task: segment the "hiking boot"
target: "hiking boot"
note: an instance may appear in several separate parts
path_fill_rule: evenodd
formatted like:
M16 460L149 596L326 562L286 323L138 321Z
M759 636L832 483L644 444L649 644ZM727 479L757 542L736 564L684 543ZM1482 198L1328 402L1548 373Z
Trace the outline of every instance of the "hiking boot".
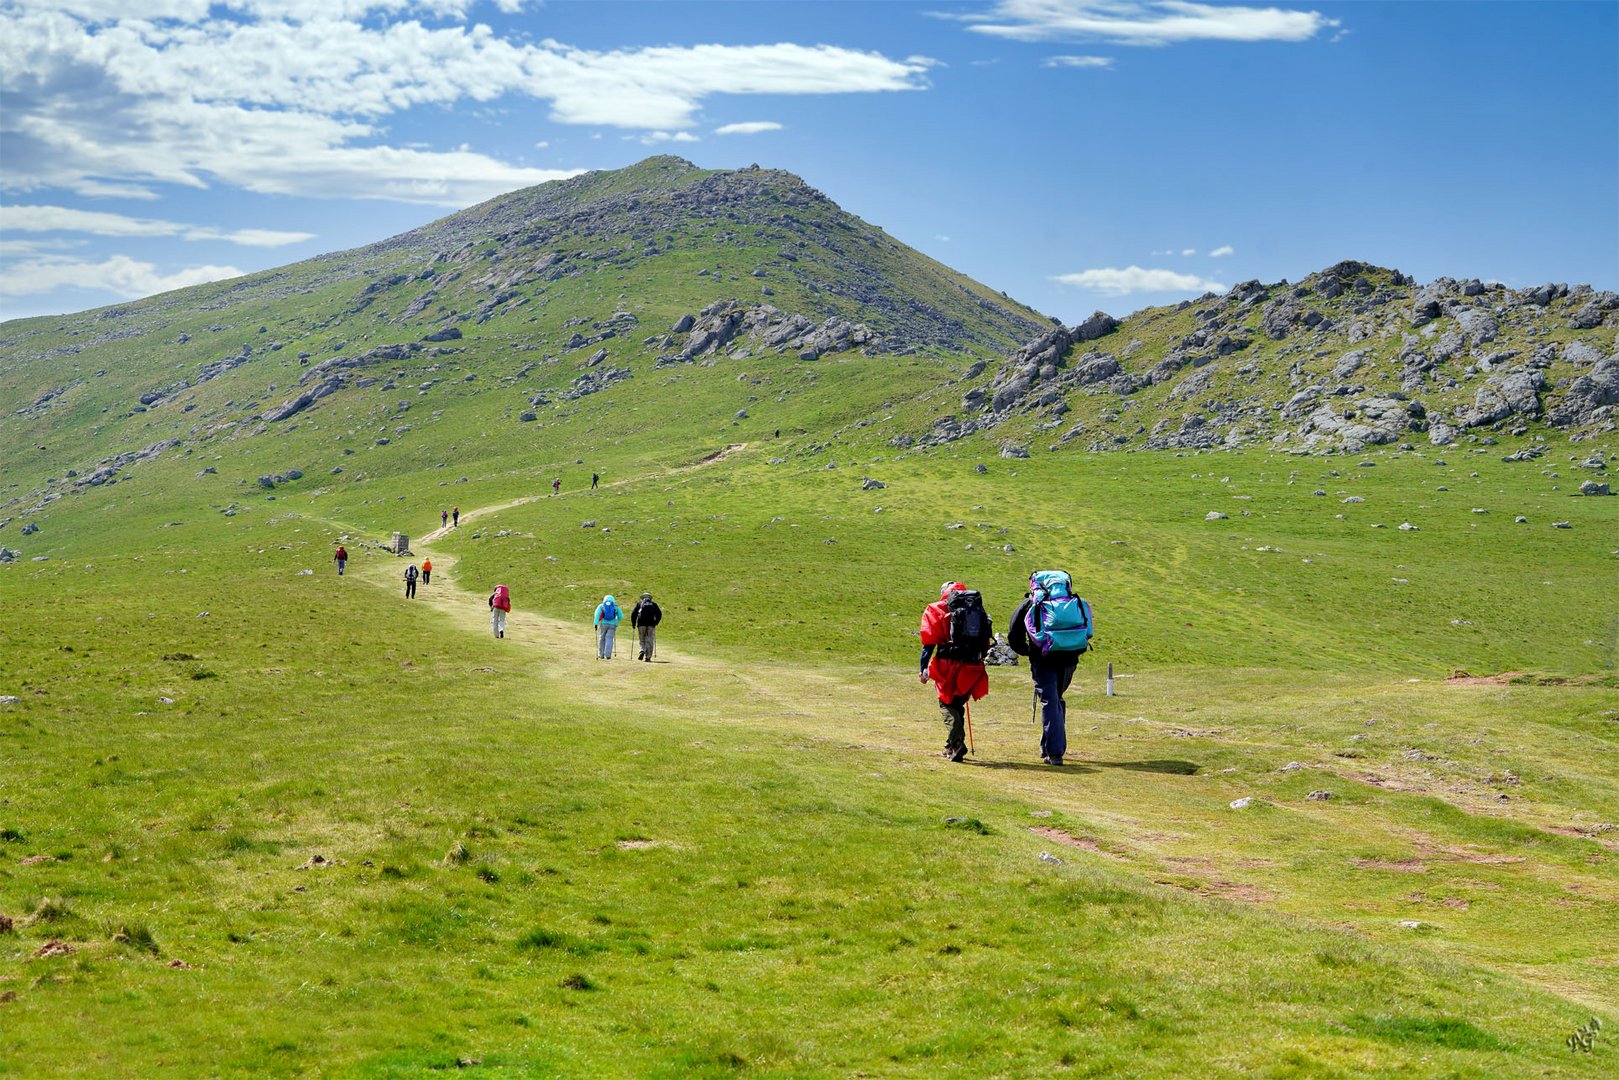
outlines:
M952 762L960 763L965 760L967 753L966 748L962 747L956 749L948 754Z

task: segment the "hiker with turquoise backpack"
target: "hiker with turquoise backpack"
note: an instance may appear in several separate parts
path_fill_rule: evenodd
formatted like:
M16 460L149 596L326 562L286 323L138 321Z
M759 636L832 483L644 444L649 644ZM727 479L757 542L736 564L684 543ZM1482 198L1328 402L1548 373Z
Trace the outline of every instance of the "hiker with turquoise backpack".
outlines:
M1029 658L1035 691L1035 702L1041 713L1041 759L1046 764L1061 766L1067 749L1064 696L1075 673L1079 656L1091 646L1094 636L1094 624L1089 604L1074 594L1070 575L1066 571L1048 570L1031 573L1028 595L1012 617L1007 641L1012 650Z
M617 628L624 615L611 594L605 596L594 612L593 621L597 634L598 647L597 658L610 660L613 656Z

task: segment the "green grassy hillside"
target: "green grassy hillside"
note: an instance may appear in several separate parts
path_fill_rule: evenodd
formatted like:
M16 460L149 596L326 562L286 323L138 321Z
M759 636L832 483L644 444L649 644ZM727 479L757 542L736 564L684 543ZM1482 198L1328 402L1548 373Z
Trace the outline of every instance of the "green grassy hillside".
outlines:
M1577 495L1616 449L1603 423L1474 425L1439 447L1419 431L1348 454L1280 445L1087 454L1078 438L1004 458L998 448L1049 424L1055 404L1014 403L992 424L926 444L943 403L1015 374L1036 316L886 241L783 173L710 173L659 160L514 195L366 250L109 311L5 326L1 441L0 732L0 1074L404 1076L459 1067L541 1075L1601 1076L1611 1074L1619 995L1619 781L1608 764L1619 741L1619 499ZM1003 625L1033 567L1071 567L1101 628L1070 695L1068 765L1040 766L1026 668L998 668L972 716L976 755L946 764L933 691L917 683L915 622L947 578L978 586ZM589 614L605 591L630 601L648 588L665 608L658 663L594 660ZM415 601L401 595L402 560L380 546L396 530L436 567ZM1080 412L1099 396L1063 381L1106 336L1066 348L1050 377ZM491 638L484 597L508 583L517 606L505 639ZM508 274L564 253L481 314ZM872 273L888 278L887 303L855 302ZM333 390L276 420L276 408L334 380ZM1595 1018L1603 1025L1588 1053L1566 1041ZM1145 312L1113 334L1190 316ZM354 557L340 579L330 557L340 541ZM1545 385L1548 414L1575 390ZM1144 412L1159 386L1122 395Z

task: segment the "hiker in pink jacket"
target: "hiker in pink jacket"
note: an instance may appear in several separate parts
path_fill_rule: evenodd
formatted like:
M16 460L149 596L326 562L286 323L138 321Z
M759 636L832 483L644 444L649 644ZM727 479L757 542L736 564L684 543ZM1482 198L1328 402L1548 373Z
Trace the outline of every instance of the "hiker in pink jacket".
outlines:
M499 639L503 638L508 614L511 608L508 586L501 584L496 586L488 601L491 614L491 620L492 630L495 638Z

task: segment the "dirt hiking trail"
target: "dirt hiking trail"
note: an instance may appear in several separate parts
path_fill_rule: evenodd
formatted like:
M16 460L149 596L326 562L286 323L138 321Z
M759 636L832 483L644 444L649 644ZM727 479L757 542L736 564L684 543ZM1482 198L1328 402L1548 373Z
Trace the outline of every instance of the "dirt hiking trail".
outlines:
M597 489L627 486L696 470L722 461L734 454L747 449L749 443L736 443L708 454L694 462L651 473L620 479L599 485ZM459 521L463 523L520 506L550 498L564 498L593 490L587 486L555 495L548 491L535 495L525 496L502 503L475 508L460 514ZM443 538L458 526L451 522L420 537L419 543L424 546Z

